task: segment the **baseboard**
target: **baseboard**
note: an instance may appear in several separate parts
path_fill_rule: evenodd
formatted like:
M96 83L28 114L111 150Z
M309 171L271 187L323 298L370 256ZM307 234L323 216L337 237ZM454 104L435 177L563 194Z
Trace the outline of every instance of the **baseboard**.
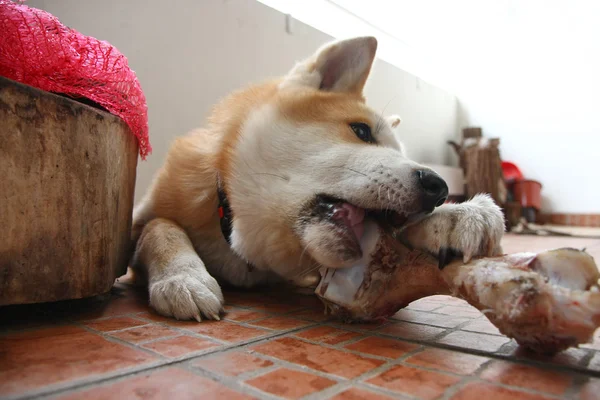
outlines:
M600 214L577 214L555 213L541 213L538 217L539 223L545 223L555 225L573 226L584 227L600 227Z

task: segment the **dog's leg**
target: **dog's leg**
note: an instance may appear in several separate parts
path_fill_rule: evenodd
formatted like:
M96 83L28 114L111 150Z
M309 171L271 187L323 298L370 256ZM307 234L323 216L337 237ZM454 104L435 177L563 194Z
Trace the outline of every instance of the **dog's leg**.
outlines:
M404 229L399 235L401 240L412 247L427 251L438 256L442 268L449 259L455 257L458 253L462 254L465 262L476 256L494 256L502 253L500 242L504 231L504 218L501 210L488 195L477 195L472 200L459 204L448 204L440 206L424 219Z
M224 301L221 290L217 282L207 271L203 262L195 251L192 244L185 231L175 223L166 219L157 218L147 223L144 227L138 240L132 265L135 269L143 271L148 279L148 286L151 306L160 314L186 320L191 319L201 320L201 315L211 319L219 319L219 314L222 310Z

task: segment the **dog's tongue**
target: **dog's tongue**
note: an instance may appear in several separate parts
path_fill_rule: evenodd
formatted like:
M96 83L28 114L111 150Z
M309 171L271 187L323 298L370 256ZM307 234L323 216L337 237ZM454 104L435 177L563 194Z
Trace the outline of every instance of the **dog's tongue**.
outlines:
M342 203L335 206L334 213L334 218L340 220L345 223L348 227L352 229L358 241L362 238L364 231L364 223L365 213L364 209L356 207L350 204L346 203Z

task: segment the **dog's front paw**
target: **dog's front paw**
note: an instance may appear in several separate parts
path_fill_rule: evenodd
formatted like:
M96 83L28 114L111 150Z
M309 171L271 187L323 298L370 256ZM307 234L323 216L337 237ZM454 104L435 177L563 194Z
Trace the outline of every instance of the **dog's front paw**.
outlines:
M439 253L440 267L444 266L461 253L466 264L472 257L500 255L502 251L500 243L504 232L504 217L501 210L488 195L479 194L469 201L461 204L455 205L453 211L449 217L451 221L451 229L446 240L442 237L440 243Z
M219 315L223 309L224 300L221 289L216 280L208 274L203 265L179 268L177 273L173 275L162 277L151 283L149 287L150 304L160 314L182 320L194 319L201 322L201 314L206 318L220 320Z

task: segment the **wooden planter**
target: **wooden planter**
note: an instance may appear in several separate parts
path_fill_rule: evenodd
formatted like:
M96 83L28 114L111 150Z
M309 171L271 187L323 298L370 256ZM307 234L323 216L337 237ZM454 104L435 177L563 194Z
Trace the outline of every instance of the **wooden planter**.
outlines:
M501 163L499 148L499 139L485 139L476 135L481 135L481 129L477 128L465 128L464 135L468 140L463 140L463 143L459 144L452 141L448 142L456 152L459 157L460 165L464 172L465 176L465 189L467 198L471 198L477 194L482 193L488 193L498 205L503 205L506 200L506 189L503 177Z
M0 305L45 302L94 296L109 291L117 277L125 272L129 256L130 233L138 151L136 139L121 119L104 111L0 77Z

